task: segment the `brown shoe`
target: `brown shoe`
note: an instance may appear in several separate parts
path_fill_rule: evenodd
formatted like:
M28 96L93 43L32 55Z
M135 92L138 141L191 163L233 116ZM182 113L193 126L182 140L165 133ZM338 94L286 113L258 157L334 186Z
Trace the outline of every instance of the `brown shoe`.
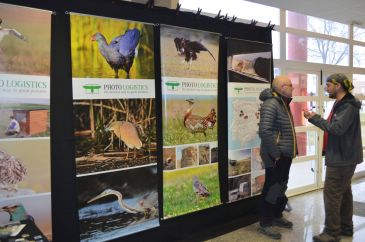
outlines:
M341 238L340 236L332 236L324 232L321 233L321 234L314 236L313 237L313 241L316 242L338 242L342 239Z

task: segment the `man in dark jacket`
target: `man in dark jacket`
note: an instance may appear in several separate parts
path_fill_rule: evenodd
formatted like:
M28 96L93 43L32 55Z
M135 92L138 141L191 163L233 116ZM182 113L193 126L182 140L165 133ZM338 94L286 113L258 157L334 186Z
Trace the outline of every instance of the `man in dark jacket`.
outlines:
M353 211L353 200L351 186L351 179L354 173L357 164L363 162L363 152L361 136L360 110L361 106L361 102L354 98L350 91L354 88L352 83L344 74L333 74L328 77L326 81L326 90L329 94L330 98L336 99L327 121L314 112L304 111L304 117L308 119L314 125L325 131L324 135L323 150L325 154L326 175L323 194L324 198L325 214L325 227L322 233L313 237L313 241L339 241L341 235L349 236L353 236L353 223L352 219Z
M288 228L293 228L293 223L284 218L282 214L287 202L287 198L285 194L287 187L289 176L289 172L292 160L297 154L297 146L294 123L289 105L291 101L293 88L290 79L285 76L278 76L273 80L272 87L262 91L260 95L260 100L263 101L260 112L259 133L261 140L261 145L260 154L265 166L265 181L259 207L260 224L259 231L260 232L274 239L281 239L281 234L273 229L273 225Z

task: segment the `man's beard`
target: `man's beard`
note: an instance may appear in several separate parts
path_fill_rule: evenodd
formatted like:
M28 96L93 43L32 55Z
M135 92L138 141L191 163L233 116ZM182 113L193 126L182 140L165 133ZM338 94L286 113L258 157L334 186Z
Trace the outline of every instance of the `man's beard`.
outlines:
M338 92L333 92L335 93L329 93L329 98L336 99L337 93Z

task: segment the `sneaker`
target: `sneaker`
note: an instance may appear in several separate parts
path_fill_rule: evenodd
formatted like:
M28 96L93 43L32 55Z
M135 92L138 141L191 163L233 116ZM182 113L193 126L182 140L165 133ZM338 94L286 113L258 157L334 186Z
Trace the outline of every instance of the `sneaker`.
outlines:
M281 218L274 218L273 221L273 225L279 227L292 229L293 228L293 224L292 222L288 220L283 217L279 217Z
M321 234L314 236L313 237L313 241L316 242L339 242L341 238L339 237L341 236L332 236L324 232L321 233Z
M275 231L273 227L274 226L260 226L258 229L259 232L275 240L279 240L281 239L281 235L280 233Z
M341 235L348 236L349 237L353 236L353 229L351 228L342 228L341 231Z

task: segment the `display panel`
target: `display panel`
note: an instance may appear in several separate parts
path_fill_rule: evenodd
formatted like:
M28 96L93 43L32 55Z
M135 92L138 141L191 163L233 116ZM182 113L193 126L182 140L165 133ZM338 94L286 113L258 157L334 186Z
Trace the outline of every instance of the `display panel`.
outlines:
M51 32L51 12L47 11L4 4L0 4L0 225L6 225L20 223L23 228L12 238L27 238L32 240L36 237L44 241L52 240L51 192L50 145L50 56ZM2 239L8 239L5 235Z
M142 23L101 17L82 15L71 13L71 29L72 71L75 127L75 159L78 191L80 235L81 241L104 241L124 236L158 226L158 208L156 140L156 123L154 69L154 29L153 25Z
M169 26L161 26L161 43L162 95L163 141L163 209L164 219L196 211L220 204L217 145L217 120L218 68L219 34Z
M235 201L261 194L265 179L265 174L264 165L260 155L260 140L258 134L258 127L260 115L260 108L261 102L259 99L260 92L265 89L270 87L271 77L271 45L263 43L234 39L227 39L227 61L228 93L228 194L228 198L229 202Z

